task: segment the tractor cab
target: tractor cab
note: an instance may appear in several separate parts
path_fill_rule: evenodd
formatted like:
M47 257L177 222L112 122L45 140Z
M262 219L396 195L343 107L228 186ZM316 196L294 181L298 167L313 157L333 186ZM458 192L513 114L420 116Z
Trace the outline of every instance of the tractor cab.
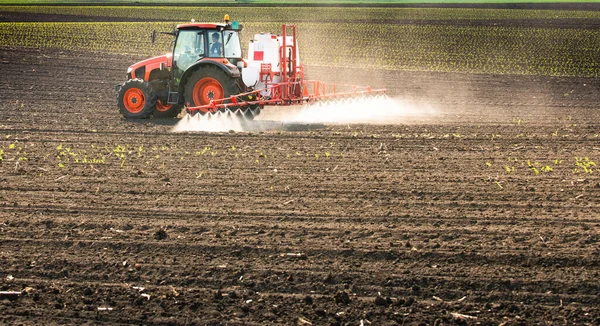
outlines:
M237 65L242 59L242 51L239 34L241 30L240 25L235 22L231 25L228 21L228 16L226 16L226 24L219 24L191 23L177 26L175 45L173 51L173 73L176 80L180 79L189 68L200 61L207 60L217 63Z

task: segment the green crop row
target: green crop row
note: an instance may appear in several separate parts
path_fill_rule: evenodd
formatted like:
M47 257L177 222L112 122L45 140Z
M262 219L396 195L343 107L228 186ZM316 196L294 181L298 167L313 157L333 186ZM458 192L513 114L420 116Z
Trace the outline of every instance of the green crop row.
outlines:
M84 23L65 23L59 22L25 23L0 23L0 45L16 47L51 48L67 50L85 50L118 53L138 53L148 55L152 55L167 51L170 38L159 38L158 42L151 44L150 34L152 30L171 30L176 26L172 23L108 23L104 22Z
M302 22L297 24L301 58L306 65L315 65L425 71L561 76L600 77L600 32L590 29L532 28L411 24L383 24L362 22L352 23L322 23ZM53 22L19 23L6 22L0 24L0 46L50 48L150 55L167 53L172 36L161 36L155 44L150 43L151 30L170 31L177 25L172 22ZM241 37L245 48L251 36L260 32L280 32L281 24L274 22L248 22Z

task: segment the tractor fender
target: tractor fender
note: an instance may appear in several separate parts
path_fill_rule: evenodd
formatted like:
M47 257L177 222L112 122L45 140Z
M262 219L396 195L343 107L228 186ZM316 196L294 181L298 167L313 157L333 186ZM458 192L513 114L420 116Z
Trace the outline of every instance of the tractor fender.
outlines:
M235 66L229 63L228 64L224 64L222 59L215 60L211 59L205 59L197 62L190 66L184 73L179 84L178 89L179 93L183 94L187 80L196 70L204 68L208 66L215 66L221 69L229 76L233 78L239 78L241 75L240 70Z

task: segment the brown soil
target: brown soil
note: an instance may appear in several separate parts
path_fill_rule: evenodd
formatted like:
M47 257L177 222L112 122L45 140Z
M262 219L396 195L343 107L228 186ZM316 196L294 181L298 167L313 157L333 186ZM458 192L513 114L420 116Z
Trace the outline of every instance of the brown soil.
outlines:
M261 132L171 133L175 120L125 121L116 109L114 85L122 82L128 65L142 58L109 54L2 48L0 52L1 81L0 104L0 146L3 150L0 175L0 291L16 291L20 294L0 293L0 324L331 324L515 325L520 324L599 324L600 179L593 163L599 159L600 81L591 79L377 71L307 67L310 77L331 81L354 80L388 87L390 96L408 101L416 109L410 116L385 124L286 124L279 121L288 108L267 108L255 125L267 126ZM105 159L104 163L80 161L83 155Z

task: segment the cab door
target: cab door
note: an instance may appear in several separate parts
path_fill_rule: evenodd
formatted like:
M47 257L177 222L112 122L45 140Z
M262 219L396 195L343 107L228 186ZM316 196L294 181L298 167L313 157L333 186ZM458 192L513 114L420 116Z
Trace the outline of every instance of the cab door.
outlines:
M178 84L181 77L186 70L192 65L206 56L206 44L205 40L206 32L205 30L192 29L188 30L179 30L173 51L173 73L174 79Z

